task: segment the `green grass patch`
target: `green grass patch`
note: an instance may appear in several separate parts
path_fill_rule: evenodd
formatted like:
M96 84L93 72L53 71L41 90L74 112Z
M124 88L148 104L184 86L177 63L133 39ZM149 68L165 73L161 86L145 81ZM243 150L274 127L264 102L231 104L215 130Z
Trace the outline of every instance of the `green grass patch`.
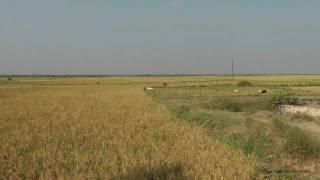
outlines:
M203 128L207 129L209 135L226 144L234 148L235 149L240 150L246 154L251 155L262 158L266 153L272 146L272 141L266 134L267 130L265 125L252 119L242 119L236 118L225 112L218 112L214 111L211 113L202 112L193 110L189 107L181 107L177 113L177 117L184 120L188 122L195 123Z
M266 126L259 122L257 122L252 119L249 118L245 120L244 124L246 129L243 133L233 134L229 136L224 136L222 137L222 141L231 146L237 149L238 149L242 150L245 154L249 155L253 155L257 157L262 158L265 156L269 149L273 147L272 139L268 137L266 128Z
M216 98L208 104L205 106L209 109L215 109L227 111L236 112L254 112L267 110L271 111L275 109L271 102L271 98L266 96L261 96L257 97L220 97Z
M193 123L195 123L208 129L211 131L220 129L220 130L225 128L226 127L238 124L236 120L225 114L216 112L212 113L198 111L186 106L182 106L179 110L176 111L177 118Z
M320 151L320 141L308 131L300 129L301 128L291 126L283 121L278 119L274 119L273 121L273 125L274 125L278 133L282 136L287 140L286 149L288 152L293 153L301 157L319 157Z

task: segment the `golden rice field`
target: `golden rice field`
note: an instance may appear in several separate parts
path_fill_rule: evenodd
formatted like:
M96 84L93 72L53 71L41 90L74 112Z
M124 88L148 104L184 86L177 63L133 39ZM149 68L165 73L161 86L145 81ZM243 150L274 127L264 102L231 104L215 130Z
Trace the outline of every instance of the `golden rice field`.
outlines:
M170 113L165 106L156 102L144 93L143 86L150 84L159 84L169 78L163 77L142 78L138 77L112 77L108 78L16 78L10 83L4 78L0 79L0 179L251 179L256 178L257 173L255 160L211 138L201 127L175 120L175 116ZM192 77L187 79L183 77L175 80L183 85L187 80L192 84L196 84L200 81L207 81L206 76L199 79ZM219 79L215 77L209 80L215 81Z

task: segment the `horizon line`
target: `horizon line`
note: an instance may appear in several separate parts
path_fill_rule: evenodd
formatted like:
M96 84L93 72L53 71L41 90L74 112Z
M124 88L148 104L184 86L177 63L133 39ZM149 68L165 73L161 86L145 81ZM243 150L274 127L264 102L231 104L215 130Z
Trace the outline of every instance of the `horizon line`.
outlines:
M101 77L120 76L147 76L145 77L152 76L232 76L230 77L234 76L231 74L183 74L180 73L176 74L147 74L149 73L142 74L138 74L132 73L134 74L0 74L0 77ZM315 73L256 73L258 74L252 73L247 73L249 74L242 73L244 74L234 74L235 77L236 76L264 76L283 75L320 75L320 72L319 74Z

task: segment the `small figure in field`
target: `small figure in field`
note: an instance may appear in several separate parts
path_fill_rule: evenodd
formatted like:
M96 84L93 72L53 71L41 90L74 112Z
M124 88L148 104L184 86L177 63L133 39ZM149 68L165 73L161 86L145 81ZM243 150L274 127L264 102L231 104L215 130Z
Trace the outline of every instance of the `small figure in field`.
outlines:
M262 94L266 94L267 92L267 90L259 90L259 93Z
M165 82L163 82L163 87L167 87L168 84Z
M240 90L236 89L235 88L234 93L239 93L239 91Z

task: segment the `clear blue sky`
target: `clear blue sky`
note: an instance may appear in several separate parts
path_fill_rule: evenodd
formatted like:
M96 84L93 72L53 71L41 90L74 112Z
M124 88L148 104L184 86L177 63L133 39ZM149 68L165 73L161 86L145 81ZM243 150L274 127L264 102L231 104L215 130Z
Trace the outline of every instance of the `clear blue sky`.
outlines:
M79 73L94 74L128 74L161 73L229 73L230 59L235 56L238 73L320 73L320 0L187 0L90 0L0 0L0 74L22 73L27 74L34 73L75 74Z

